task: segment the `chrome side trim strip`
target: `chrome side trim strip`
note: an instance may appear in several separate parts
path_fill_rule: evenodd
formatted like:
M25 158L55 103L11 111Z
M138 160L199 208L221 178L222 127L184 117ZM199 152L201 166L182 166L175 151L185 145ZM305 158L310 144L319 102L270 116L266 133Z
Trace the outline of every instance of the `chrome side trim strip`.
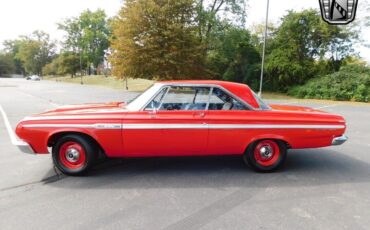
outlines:
M83 115L79 116L73 115L67 116L69 115L66 115L62 116L44 116L30 117L26 117L21 120L22 121L38 121L57 120L72 120L91 119L107 119L107 117L103 115ZM123 117L118 113L114 114L110 114L112 117L112 119L119 119Z
M22 126L25 128L94 128L94 125L88 124L26 124Z
M205 124L123 124L122 127L124 129L202 129L206 128L213 129L339 129L344 128L344 125L275 125L273 124L259 125L229 124L209 124L203 123Z
M346 127L343 125L292 125L286 124L288 125L264 124L253 124L249 125L239 124L210 124L209 127L211 129L338 129Z
M116 123L99 123L95 124L27 124L23 125L23 127L28 128L79 128L106 129L122 129L122 124Z
M204 123L205 124L123 124L122 129L208 129L208 124Z
M97 129L122 129L122 124L118 123L109 123L105 124L101 123L103 124L94 124L94 128Z
M339 129L346 127L343 125L295 125L285 124L281 125L273 124L208 124L204 123L200 124L155 124L151 123L131 124L107 123L99 123L95 124L26 124L22 127L29 128L78 128L101 129L209 129L272 129Z

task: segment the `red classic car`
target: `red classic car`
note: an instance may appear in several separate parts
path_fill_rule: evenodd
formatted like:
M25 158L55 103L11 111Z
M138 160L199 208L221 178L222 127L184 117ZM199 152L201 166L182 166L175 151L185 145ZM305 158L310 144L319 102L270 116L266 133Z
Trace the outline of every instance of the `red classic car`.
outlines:
M128 103L118 102L114 103L77 105L65 106L23 119L16 127L16 133L20 139L16 143L23 152L43 154L48 153L50 148L55 165L65 174L76 175L86 172L100 155L110 158L162 156L237 155L243 155L244 160L255 170L265 172L274 170L281 166L286 157L287 149L314 148L341 144L348 139L344 134L346 125L343 117L306 107L281 105L266 105L247 85L221 81L167 81L156 83L144 92Z

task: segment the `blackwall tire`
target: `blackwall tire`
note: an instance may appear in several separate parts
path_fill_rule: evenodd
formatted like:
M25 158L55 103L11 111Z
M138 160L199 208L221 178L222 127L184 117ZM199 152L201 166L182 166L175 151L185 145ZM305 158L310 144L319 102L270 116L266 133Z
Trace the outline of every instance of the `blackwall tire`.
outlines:
M61 137L52 148L52 156L54 164L62 173L69 175L75 176L85 174L93 165L95 161L98 149L92 141L85 137L80 135L71 134Z

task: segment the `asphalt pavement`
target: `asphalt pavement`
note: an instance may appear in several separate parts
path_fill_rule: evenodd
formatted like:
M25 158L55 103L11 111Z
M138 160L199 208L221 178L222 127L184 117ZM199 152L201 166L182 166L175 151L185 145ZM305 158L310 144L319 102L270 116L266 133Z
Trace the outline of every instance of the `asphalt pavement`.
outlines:
M317 149L289 150L287 161L283 169L275 173L262 174L253 172L244 165L240 157L153 158L141 159L113 160L101 163L85 177L67 177L55 170L52 164L50 155L28 155L20 152L16 147L12 146L2 118L0 120L0 229L154 229L200 229L204 230L229 229L370 229L370 105L346 104L334 102L316 103L291 100L268 102L310 106L342 115L347 119L349 141L343 145ZM92 86L46 81L35 82L22 79L0 79L0 104L6 113L13 128L23 117L50 109L60 105L93 102L124 101L133 97L138 93Z

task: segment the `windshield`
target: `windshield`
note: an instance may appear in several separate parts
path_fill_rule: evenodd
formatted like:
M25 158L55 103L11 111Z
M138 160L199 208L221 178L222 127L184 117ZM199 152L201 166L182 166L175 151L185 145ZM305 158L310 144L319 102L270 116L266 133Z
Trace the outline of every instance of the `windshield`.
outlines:
M138 111L145 106L148 101L156 94L163 85L159 83L155 83L155 84L151 86L146 90L142 93L137 96L128 102L128 104L126 108L131 111Z

